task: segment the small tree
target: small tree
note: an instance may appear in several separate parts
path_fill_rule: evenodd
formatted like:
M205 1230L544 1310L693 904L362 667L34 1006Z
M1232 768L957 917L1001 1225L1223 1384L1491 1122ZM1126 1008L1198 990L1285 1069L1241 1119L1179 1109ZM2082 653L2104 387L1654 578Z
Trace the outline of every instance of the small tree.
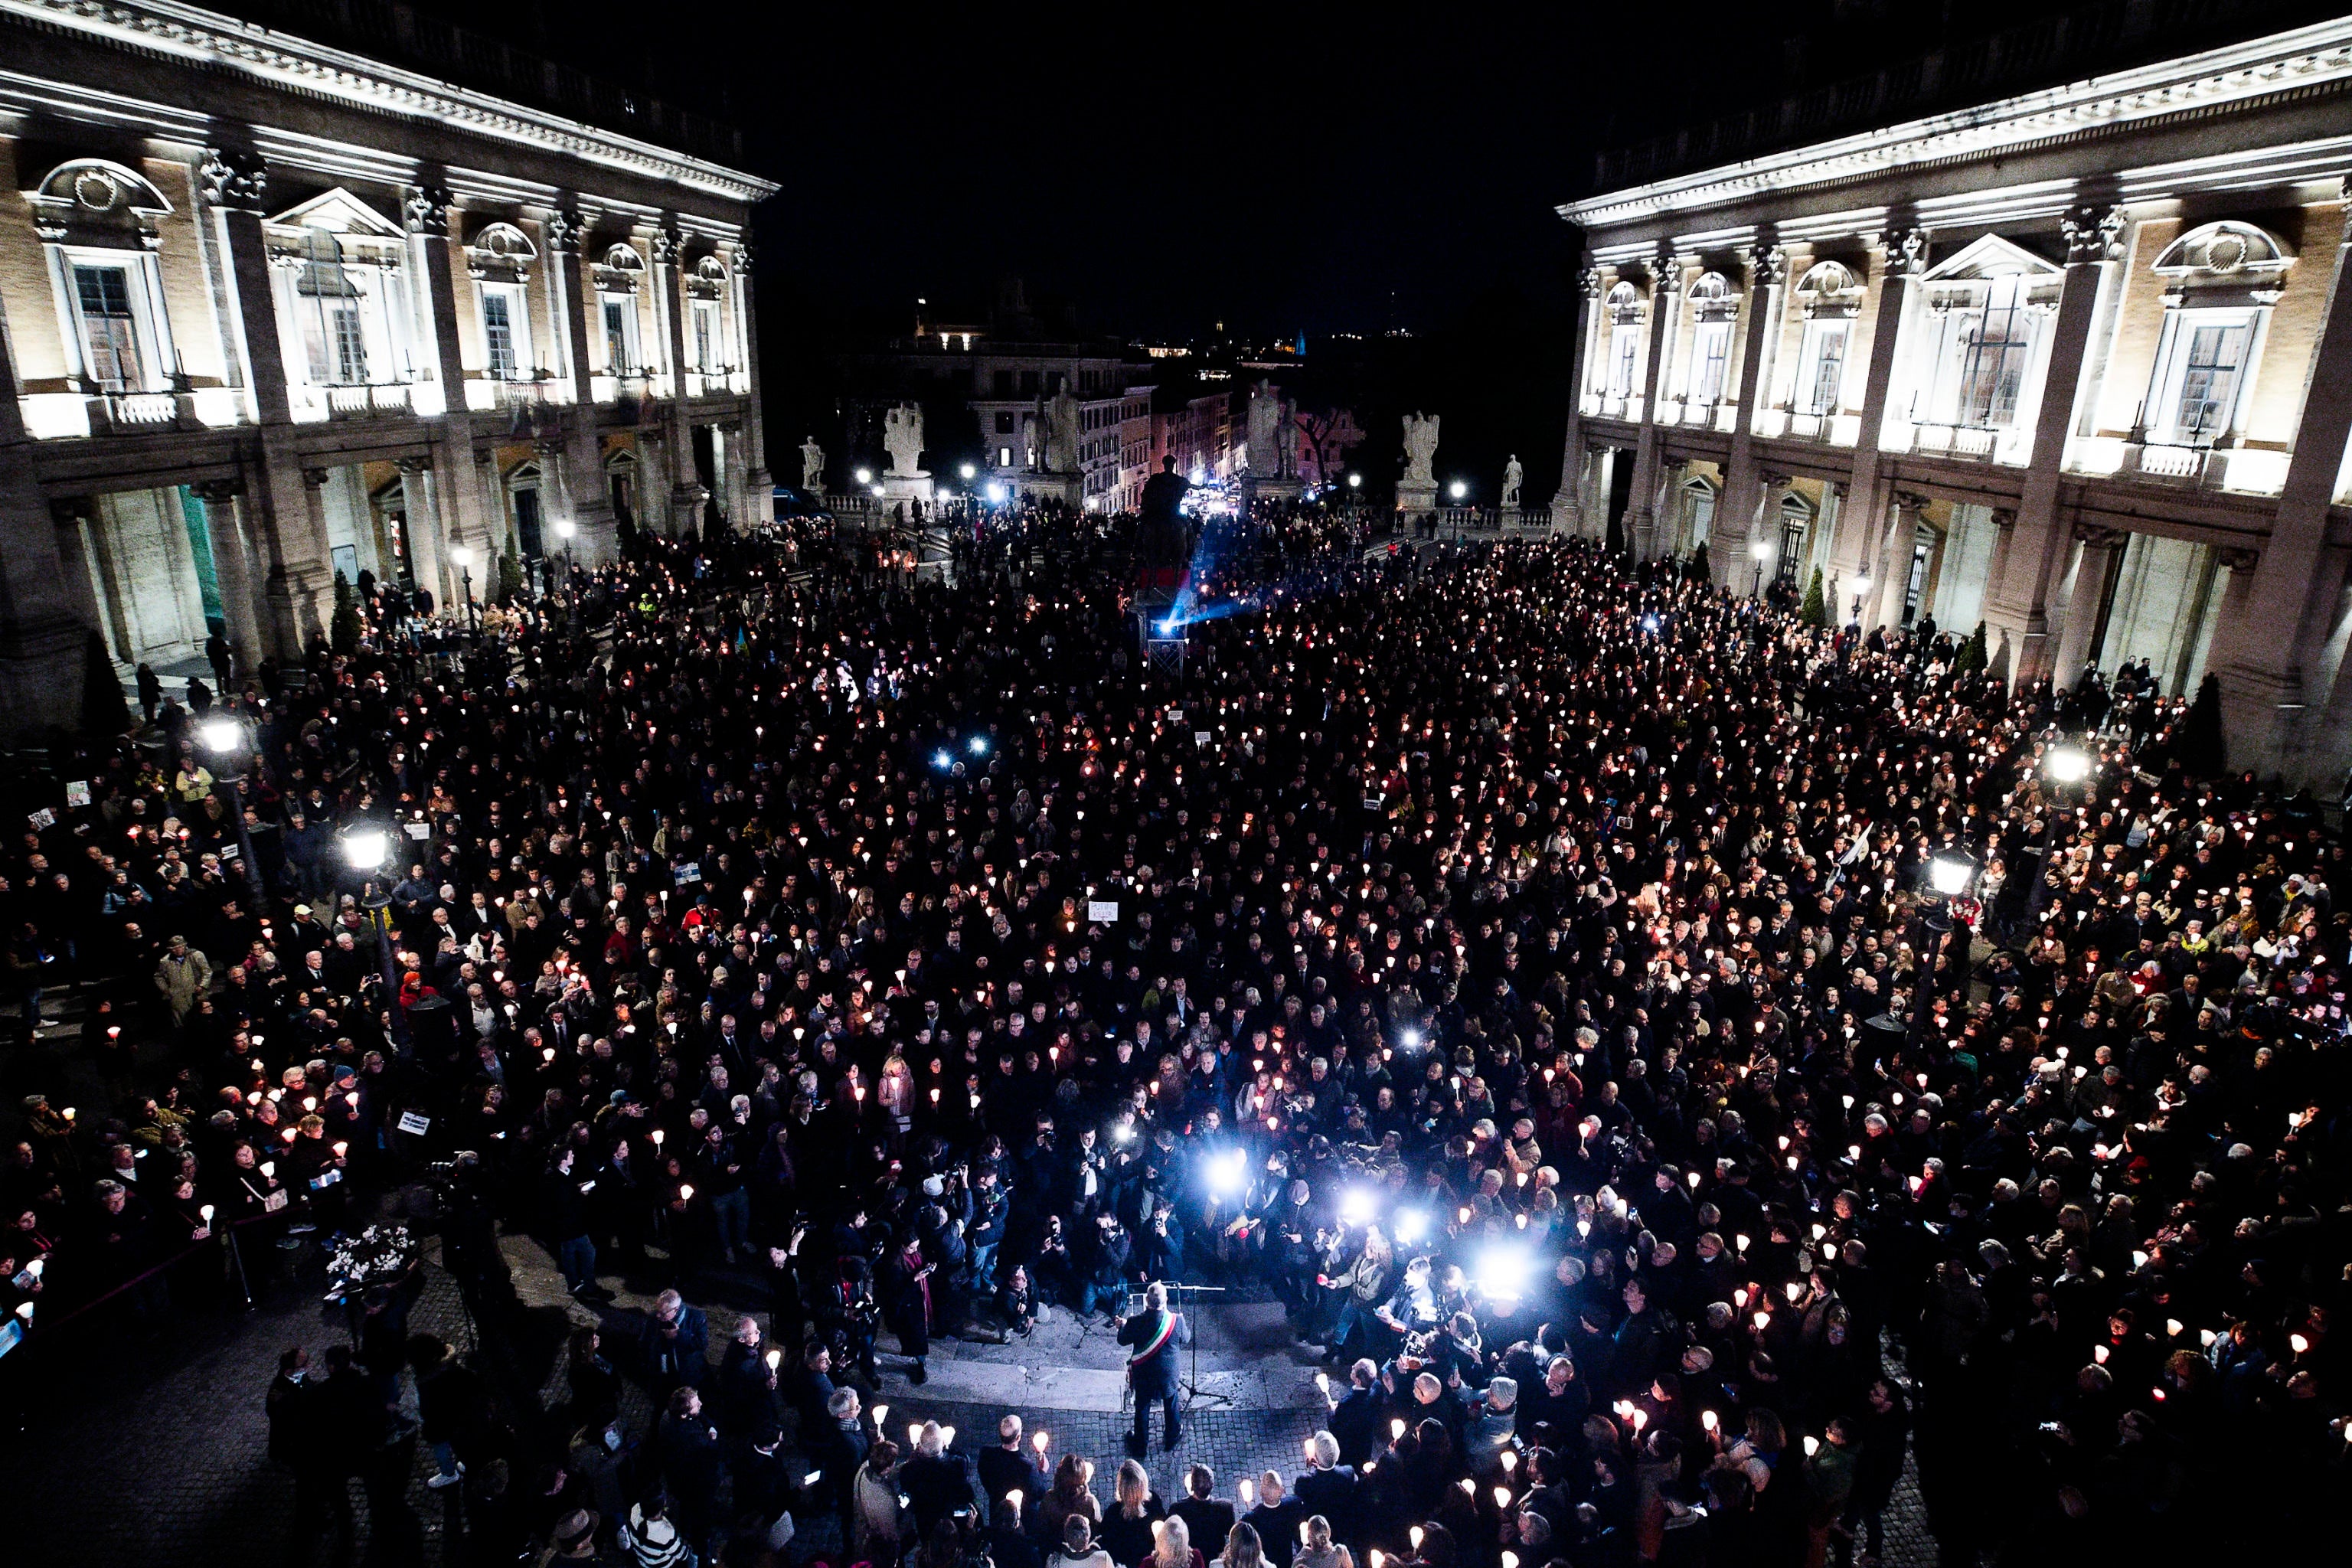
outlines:
M1954 674L1963 676L1979 674L1989 666L1986 623L1979 621L1969 637L1963 645L1954 663Z
M330 646L336 654L348 655L356 651L362 638L362 624L356 605L356 595L340 569L334 576L334 605L330 626Z
M1808 587L1800 610L1800 619L1804 625L1817 628L1826 626L1828 619L1824 603L1824 580L1822 569L1817 565L1811 573Z
M499 581L498 597L500 602L509 602L520 593L525 579L517 550L510 546L499 558Z
M2185 773L2193 778L2211 778L2223 772L2227 762L2221 686L2215 674L2207 673L2179 728L2173 753Z

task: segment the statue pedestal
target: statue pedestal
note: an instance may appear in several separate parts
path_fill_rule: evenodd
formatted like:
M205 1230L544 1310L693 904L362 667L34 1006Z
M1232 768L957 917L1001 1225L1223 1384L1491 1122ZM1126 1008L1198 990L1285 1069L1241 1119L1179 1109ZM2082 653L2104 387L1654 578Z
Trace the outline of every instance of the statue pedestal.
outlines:
M885 472L879 481L884 493L881 499L885 504L904 500L919 500L928 507L934 500L934 480L928 473L907 475Z
M1011 487L1016 499L1058 501L1075 508L1083 506L1085 476L1081 473L1022 472L1010 476Z
M1245 481L1245 491L1249 500L1255 501L1296 501L1304 494L1305 485L1303 480L1295 477L1260 477L1252 475Z
M1434 482L1421 484L1402 479L1396 489L1397 510L1401 514L1415 517L1432 513L1438 510L1438 489Z

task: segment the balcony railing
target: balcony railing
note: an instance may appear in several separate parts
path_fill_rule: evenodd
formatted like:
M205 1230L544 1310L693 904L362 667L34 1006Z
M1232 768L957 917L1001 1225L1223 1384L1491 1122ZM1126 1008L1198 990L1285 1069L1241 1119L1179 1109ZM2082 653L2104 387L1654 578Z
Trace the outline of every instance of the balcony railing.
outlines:
M2139 444L2129 449L2137 454L2137 462L2127 460L2126 468L2147 477L2201 483L2213 448L2206 446L2172 445L2150 442Z
M1924 454L1976 459L1990 459L1995 456L2003 432L1994 426L1921 423L1914 425L1914 449Z
M324 387L327 410L331 418L341 419L408 413L412 408L410 386L405 382Z
M173 426L178 420L179 396L172 392L110 393L102 395L103 416L108 425L116 429L128 429Z

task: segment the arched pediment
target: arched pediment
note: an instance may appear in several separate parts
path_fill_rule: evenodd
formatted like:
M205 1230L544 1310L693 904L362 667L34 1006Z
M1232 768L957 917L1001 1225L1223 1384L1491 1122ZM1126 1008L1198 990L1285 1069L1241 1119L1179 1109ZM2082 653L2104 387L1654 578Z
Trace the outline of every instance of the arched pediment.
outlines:
M2152 269L2160 276L2182 278L2198 277L2239 279L2284 271L2294 258L2293 250L2276 236L2253 224L2234 220L2222 220L2193 227L2172 241L2157 258Z

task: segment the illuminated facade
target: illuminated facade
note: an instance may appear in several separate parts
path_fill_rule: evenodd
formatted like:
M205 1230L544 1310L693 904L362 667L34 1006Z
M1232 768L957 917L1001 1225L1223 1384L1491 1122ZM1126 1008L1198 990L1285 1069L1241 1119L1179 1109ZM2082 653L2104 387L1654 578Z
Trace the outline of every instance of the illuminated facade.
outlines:
M296 660L323 630L338 574L430 592L437 606L493 592L567 552L584 565L610 556L623 521L663 531L698 530L716 515L742 525L769 511L746 225L773 184L707 161L348 52L165 0L0 0L0 166L20 203L0 228L0 728L76 717L89 630L120 667L184 661L220 629L247 669L267 656Z
M1707 546L1717 580L1744 592L1778 579L1801 591L1818 568L1838 617L1986 631L1994 667L2015 679L2059 681L2141 658L2171 693L2220 676L2233 763L2329 788L2352 761L2343 653L2352 624L2347 439L2352 422L2352 269L2344 266L2352 153L2352 17L1829 141L1609 190L1559 209L1585 233L1589 265L1560 500L1577 529L1650 557Z

